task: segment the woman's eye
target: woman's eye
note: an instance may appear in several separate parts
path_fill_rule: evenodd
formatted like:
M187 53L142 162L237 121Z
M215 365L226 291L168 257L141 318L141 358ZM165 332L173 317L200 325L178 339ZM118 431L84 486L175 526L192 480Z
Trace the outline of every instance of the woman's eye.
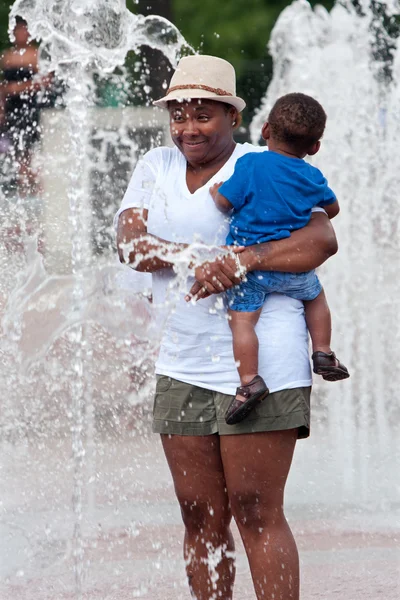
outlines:
M209 115L199 115L198 118L199 120L204 121L209 120Z
M175 122L179 122L183 120L183 119L182 115L178 114L176 114L172 116L172 120Z

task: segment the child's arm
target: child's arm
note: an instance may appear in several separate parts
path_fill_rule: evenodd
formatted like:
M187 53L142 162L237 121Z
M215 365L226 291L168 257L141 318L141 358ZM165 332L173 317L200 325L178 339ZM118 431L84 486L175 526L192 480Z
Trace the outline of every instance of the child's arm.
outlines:
M218 209L222 212L229 212L234 206L218 191L222 184L222 182L213 184L210 189L210 193Z
M337 216L340 211L340 207L338 202L336 199L336 201L328 205L324 205L323 208L327 214L329 218L330 219L331 219Z

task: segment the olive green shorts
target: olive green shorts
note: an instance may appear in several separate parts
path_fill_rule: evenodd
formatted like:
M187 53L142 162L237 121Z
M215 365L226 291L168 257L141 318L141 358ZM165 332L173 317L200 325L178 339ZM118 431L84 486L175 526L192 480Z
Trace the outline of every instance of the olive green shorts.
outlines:
M217 434L224 435L283 430L298 428L298 438L305 438L309 436L310 424L310 399L311 387L288 389L269 394L266 399L259 404L245 420L235 425L227 425L224 416L233 396L188 384L163 375L157 375L157 380L153 413L153 432L163 434L188 435L188 436Z

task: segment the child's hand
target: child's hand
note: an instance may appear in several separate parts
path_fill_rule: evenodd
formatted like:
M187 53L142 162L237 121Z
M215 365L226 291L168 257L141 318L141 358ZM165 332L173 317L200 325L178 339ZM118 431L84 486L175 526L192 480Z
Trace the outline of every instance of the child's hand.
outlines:
M226 213L230 211L233 207L229 200L222 195L219 191L224 182L219 182L212 185L209 190L212 197L216 206L221 212Z
M214 184L210 187L210 193L214 201L215 201L220 187L222 186L223 182L219 182Z

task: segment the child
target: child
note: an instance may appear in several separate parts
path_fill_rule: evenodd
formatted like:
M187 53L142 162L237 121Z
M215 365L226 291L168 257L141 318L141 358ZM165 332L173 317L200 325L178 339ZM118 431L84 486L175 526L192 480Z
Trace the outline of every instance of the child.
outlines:
M290 93L278 99L262 129L262 136L267 141L268 151L247 154L238 160L232 177L226 183L213 185L210 191L218 208L223 211L233 210L227 244L245 246L289 237L292 231L304 227L309 221L313 207L322 206L331 219L339 213L338 201L321 172L303 160L306 155L312 156L318 152L326 121L326 115L321 105L313 98L300 93ZM331 350L331 317L323 289L314 271L303 273L293 273L254 271L247 274L242 283L227 292L234 356L238 366L241 384L225 416L226 422L232 424L242 421L259 401L266 397L269 392L264 380L258 375L258 339L254 329L267 295L273 292L279 292L304 301L305 315L313 346L313 371L331 382L349 377L348 371Z

